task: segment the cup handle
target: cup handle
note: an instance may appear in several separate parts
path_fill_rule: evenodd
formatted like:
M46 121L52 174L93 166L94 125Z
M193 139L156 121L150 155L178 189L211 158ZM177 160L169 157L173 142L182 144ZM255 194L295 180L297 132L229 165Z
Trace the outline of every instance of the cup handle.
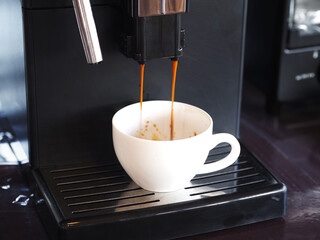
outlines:
M233 135L226 133L220 133L210 136L211 143L210 146L211 146L210 150L216 147L218 144L223 143L229 143L231 146L231 152L224 158L216 162L203 165L201 169L196 173L199 174L203 174L212 172L220 170L225 168L229 166L235 162L238 158L241 150L240 145L238 141Z

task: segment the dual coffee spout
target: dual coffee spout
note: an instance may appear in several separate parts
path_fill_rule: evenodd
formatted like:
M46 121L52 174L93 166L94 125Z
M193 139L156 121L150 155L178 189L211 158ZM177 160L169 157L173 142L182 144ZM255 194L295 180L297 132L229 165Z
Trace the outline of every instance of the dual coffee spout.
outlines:
M185 38L185 32L181 26L181 14L188 11L189 0L124 0L120 3L123 10L123 30L120 39L120 49L123 54L135 60L140 64L144 64L146 61L154 59L167 58L175 60L179 59L183 53ZM73 0L73 4L84 49L88 63L94 64L102 61L102 56L96 29L89 0Z

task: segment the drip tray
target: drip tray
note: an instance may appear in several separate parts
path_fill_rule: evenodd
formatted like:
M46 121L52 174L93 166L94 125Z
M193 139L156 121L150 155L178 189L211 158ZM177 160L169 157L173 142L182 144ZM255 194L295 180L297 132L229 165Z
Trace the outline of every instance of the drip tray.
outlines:
M51 219L49 223L55 225L53 236L60 239L92 238L97 239L101 238L146 239L159 239L180 237L229 228L283 216L285 211L286 187L267 170L244 146L237 162L225 169L214 173L198 175L183 189L175 192L167 193L157 193L148 191L141 188L132 181L119 164L110 165L70 166L62 168L48 168L35 171L35 175L39 188L37 205L41 215L45 214L42 218L45 222ZM223 146L211 152L206 163L216 161L229 153L229 147ZM47 201L42 201L43 197Z

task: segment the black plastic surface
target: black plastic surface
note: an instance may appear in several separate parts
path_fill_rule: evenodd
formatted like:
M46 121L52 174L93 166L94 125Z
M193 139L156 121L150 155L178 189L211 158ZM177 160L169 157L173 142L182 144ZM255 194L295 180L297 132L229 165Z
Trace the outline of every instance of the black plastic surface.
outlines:
M290 10L292 6L290 0L273 1L265 0L262 1L248 0L248 13L246 39L246 49L244 71L244 78L252 82L266 93L267 99L267 107L270 112L277 113L280 108L280 103L305 102L319 102L320 90L319 77L320 57L319 59L320 43L320 38L318 33L306 36L301 36L297 31L290 29L290 23L288 20L292 11L293 13L296 9Z
M166 58L178 60L177 59L182 56L183 48L184 47L181 43L185 40L180 38L185 36L181 32L181 14L172 14L170 15L156 16L139 18L137 17L127 21L131 23L131 25L124 28L128 30L128 32L124 33L123 45L121 50L129 57L134 58L138 63L143 64L148 60Z
M236 164L218 172L196 176L185 189L181 190L186 201L162 203L174 195L176 200L181 192L166 193L162 194L145 191L133 183L124 173L119 166L68 166L56 169L42 169L34 173L40 187L37 207L50 235L63 239L93 238L98 239L168 239L224 229L283 216L286 210L286 187L269 172L246 148L242 146L242 152ZM104 170L106 179L102 180L94 180L96 170ZM212 152L207 161L214 161L221 158L221 151L218 153ZM141 203L141 199L154 198L160 197L157 202ZM115 174L115 168L118 176L125 175L121 178L110 178L110 173ZM110 186L99 187L99 181L105 184ZM136 205L124 204L127 202L136 202ZM115 185L124 181L128 183ZM100 209L92 210L99 205ZM82 208L82 212L76 211ZM65 191L69 188L74 190ZM204 178L205 182L200 183Z
M303 36L300 35L299 31L295 30L291 29L293 30L289 30L288 35L288 48L290 49L294 49L307 47L318 46L320 45L320 34L315 34Z
M114 113L123 106L139 101L139 65L135 61L124 56L119 50L119 40L123 17L118 9L108 6L95 6L93 10L104 60L101 64L92 66L86 63L73 8L23 10L25 35L27 80L31 163L34 168L84 163L105 163L114 157L111 134L111 120ZM214 118L214 132L227 132L239 136L239 118L241 99L243 43L246 1L240 0L217 0L213 1L197 0L191 4L193 10L182 16L182 27L186 29L186 46L183 57L179 60L175 97L176 101L185 102L199 107L207 111ZM171 87L172 67L169 59L147 61L145 71L144 100L162 99L171 100Z

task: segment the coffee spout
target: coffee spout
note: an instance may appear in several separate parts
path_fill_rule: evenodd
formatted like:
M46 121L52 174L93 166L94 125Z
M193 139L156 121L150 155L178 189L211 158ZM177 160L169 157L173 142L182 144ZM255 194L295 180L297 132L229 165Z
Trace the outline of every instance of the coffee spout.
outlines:
M89 0L73 0L73 4L78 25L80 34L82 41L87 61L89 64L93 64L101 62L103 60L98 37L94 20L91 7Z
M184 44L185 40L185 32L181 25L181 14L186 13L189 8L189 0L133 0L124 2L128 5L124 8L127 9L124 24L124 31L122 34L121 50L125 55L134 59L140 64L152 59L158 59L162 58L177 59L183 55Z

